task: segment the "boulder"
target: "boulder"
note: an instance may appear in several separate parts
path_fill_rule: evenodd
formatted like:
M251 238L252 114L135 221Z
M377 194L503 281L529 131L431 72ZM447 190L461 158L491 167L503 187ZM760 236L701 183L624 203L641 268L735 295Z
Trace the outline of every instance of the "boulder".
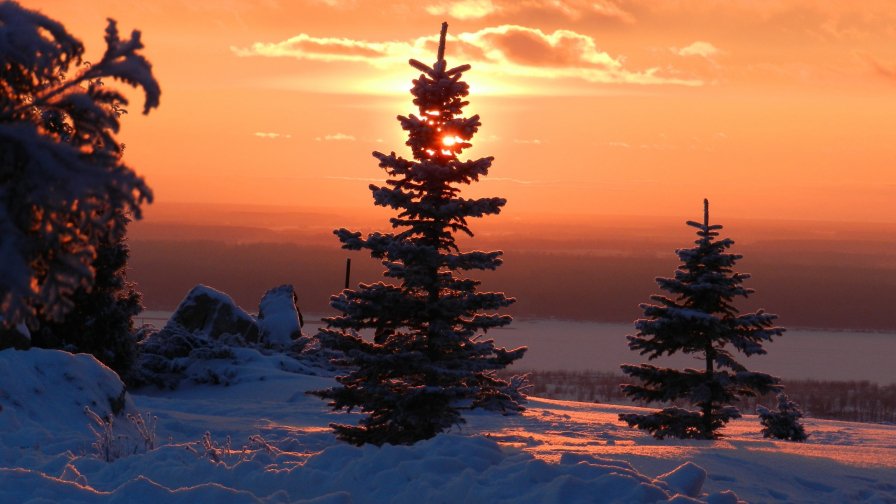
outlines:
M200 383L227 383L222 377L190 374L195 362L234 358L232 347L241 347L258 343L259 334L256 319L243 310L227 295L200 283L189 292L163 328L159 331L150 330L144 331L138 343L139 355L128 384L133 387L154 385L161 389L175 389L185 378Z
M230 296L205 285L199 284L192 289L181 302L161 333L169 329L173 332L183 332L176 329L181 329L194 335L211 340L232 340L235 336L245 342L254 343L258 341L259 337L258 325L253 317L238 306ZM174 325L179 327L168 327Z
M302 318L297 303L297 296L292 285L287 284L268 290L264 295L260 303L258 313L259 339L262 344L275 347L289 347L293 342L301 337Z

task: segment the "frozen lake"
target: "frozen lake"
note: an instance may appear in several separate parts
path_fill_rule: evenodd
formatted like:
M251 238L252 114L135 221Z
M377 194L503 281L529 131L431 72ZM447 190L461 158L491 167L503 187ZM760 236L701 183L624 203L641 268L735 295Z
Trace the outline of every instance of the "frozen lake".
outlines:
M749 370L765 372L787 379L850 380L866 380L883 384L896 383L896 334L821 330L793 329L765 347L769 354L739 359ZM632 324L603 323L554 320L533 320L517 319L508 327L492 331L488 335L505 347L528 346L527 355L514 366L520 369L620 372L619 364L647 362L644 358L628 349L625 335L635 333ZM654 364L702 368L701 364L691 357L677 355L671 358L657 359ZM138 319L162 327L170 312L147 311ZM311 333L321 326L320 315L305 315L305 334Z
M762 371L787 379L852 380L867 380L883 384L896 383L896 333L845 332L824 330L788 330L784 335L765 346L768 353L747 358L740 356L739 361L752 371ZM495 331L492 338L508 347L526 345L530 350L516 367L530 369L544 369L593 370L619 372L619 364L647 362L646 358L628 349L625 335L636 333L632 324L619 324L546 320L517 320L509 327ZM655 360L658 365L670 365L702 369L703 365L690 356L677 355Z

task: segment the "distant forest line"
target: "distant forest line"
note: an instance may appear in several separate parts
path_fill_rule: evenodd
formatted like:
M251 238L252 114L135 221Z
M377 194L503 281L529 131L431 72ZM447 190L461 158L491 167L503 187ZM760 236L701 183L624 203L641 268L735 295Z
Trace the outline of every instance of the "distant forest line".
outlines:
M518 300L507 313L528 317L628 323L642 315L638 307L658 291L654 277L672 275L676 264L671 240L604 237L599 243L589 236L580 244L558 239L556 243L545 242L542 234L529 241L516 236L503 241L495 235L469 245L477 250L503 249L505 262L497 271L478 274L484 289L502 291ZM172 310L192 286L201 282L231 295L245 310L254 311L265 290L288 282L295 286L303 312L330 313L329 297L343 289L346 258L352 258L351 286L383 280L381 264L359 253L341 250L333 238L333 245L259 241L249 243L203 238L203 234L186 231L175 239L133 238L129 278L137 283L148 309ZM892 293L896 291L896 265L889 264L896 256L892 244L880 242L849 242L850 249L829 242L781 241L735 244L734 251L744 255L740 270L754 275L745 283L757 292L738 307L744 312L761 307L780 316L779 323L787 327L823 328L896 332L896 311L892 310ZM688 246L690 239L686 236L677 246Z
M896 384L882 385L864 381L785 380L785 394L800 405L806 417L861 422L896 423ZM531 388L528 393L534 396L562 400L647 406L641 403L634 403L621 393L619 384L629 382L630 378L614 373L555 371L504 371L506 375L529 373ZM778 405L773 393L762 397L744 399L735 404L744 414L755 414L757 403L773 409ZM677 405L686 407L686 402Z

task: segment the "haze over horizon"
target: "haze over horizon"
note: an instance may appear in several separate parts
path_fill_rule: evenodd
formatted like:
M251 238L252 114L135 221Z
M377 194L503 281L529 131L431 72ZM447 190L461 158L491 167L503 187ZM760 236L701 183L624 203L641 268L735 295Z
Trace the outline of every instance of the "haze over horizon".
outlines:
M132 254L130 278L137 282L149 309L172 310L192 286L202 282L230 294L245 310L254 311L263 292L282 283L294 283L303 311L316 314L330 313L328 298L343 288L345 258L352 258L352 284L382 281L383 266L361 253L342 250L332 231L336 226L366 232L389 230L386 218L373 212L353 215L316 214L298 207L161 204L152 206L148 219L131 224L130 239ZM629 323L642 315L637 305L658 292L654 277L671 276L678 262L673 249L689 247L696 235L681 217L580 217L562 223L532 219L516 220L501 215L474 224L475 237L464 242L470 249L503 250L505 262L496 272L481 272L484 288L503 291L519 300L508 312L517 316ZM738 305L743 311L761 307L779 315L784 326L896 332L896 313L890 307L891 294L896 288L896 224L832 223L745 219L728 220L721 216L722 234L735 240L733 251L744 255L737 270L754 275L745 284L758 292Z

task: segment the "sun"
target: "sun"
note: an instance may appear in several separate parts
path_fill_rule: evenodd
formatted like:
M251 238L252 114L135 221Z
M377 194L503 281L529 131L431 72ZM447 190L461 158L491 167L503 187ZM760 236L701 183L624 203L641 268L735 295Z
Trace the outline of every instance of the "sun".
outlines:
M443 146L448 147L452 147L459 144L463 143L463 139L457 136L446 135L443 136L441 141Z

